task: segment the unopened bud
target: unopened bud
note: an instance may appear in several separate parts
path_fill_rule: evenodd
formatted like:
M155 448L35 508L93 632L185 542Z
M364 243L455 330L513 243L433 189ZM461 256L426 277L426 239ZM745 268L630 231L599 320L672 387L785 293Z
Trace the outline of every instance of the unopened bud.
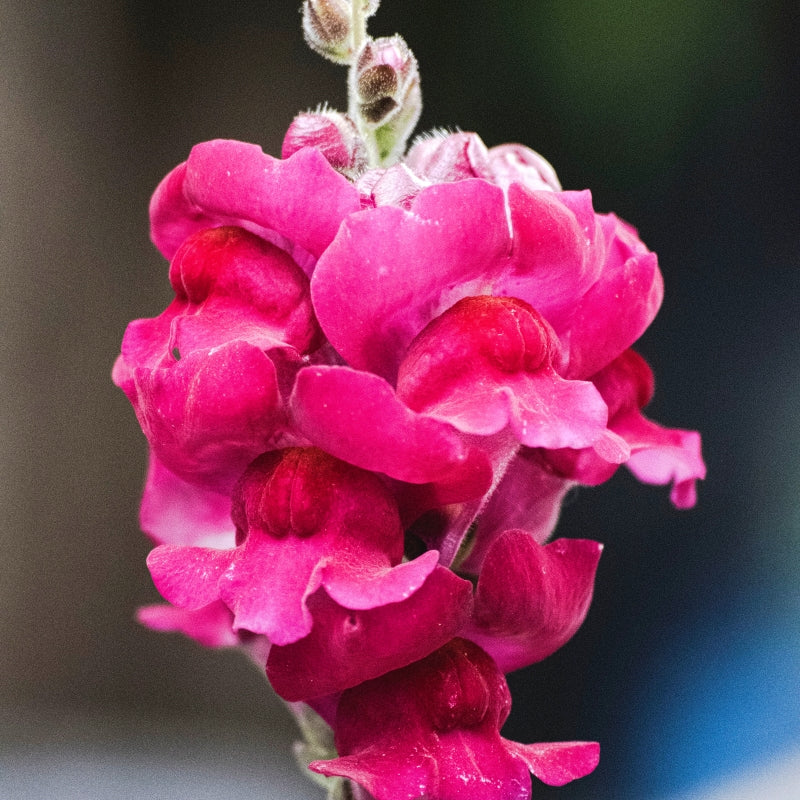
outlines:
M354 88L362 118L370 127L377 127L386 123L403 109L414 92L414 86L419 87L419 74L416 59L402 38L396 35L392 37L366 40L357 58L354 73Z
M348 64L352 61L351 40L351 3L347 0L305 0L302 11L304 36L308 45L319 54L336 63Z
M340 112L325 109L320 111L299 114L293 121L285 136L282 147L282 158L287 158L300 149L309 146L320 150L332 167L349 178L355 178L363 172L367 165L366 147L351 119Z

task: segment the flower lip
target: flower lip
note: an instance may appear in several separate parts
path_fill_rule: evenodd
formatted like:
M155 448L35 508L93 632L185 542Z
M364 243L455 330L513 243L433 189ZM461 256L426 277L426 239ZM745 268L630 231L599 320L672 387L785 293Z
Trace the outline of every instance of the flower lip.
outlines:
M329 461L320 451L301 448L293 448L286 450L268 452L257 458L248 468L234 491L234 504L233 515L239 529L258 528L279 539L289 534L304 538L319 530L328 514L332 500ZM325 471L324 477L319 477L319 470Z
M478 356L503 373L534 372L544 364L550 364L557 349L555 334L540 314L524 301L511 297L474 296L463 298L426 326L411 344L398 372L398 393L411 409L418 410L432 401L426 394L440 389L450 376L455 377L472 367ZM437 380L429 379L435 373Z

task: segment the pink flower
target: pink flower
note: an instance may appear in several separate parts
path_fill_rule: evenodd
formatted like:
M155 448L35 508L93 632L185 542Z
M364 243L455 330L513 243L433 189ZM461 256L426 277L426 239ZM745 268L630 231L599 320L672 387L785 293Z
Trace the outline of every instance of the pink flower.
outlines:
M592 772L599 760L599 746L595 743L581 742L523 745L503 739L498 732L510 712L510 697L504 677L489 656L473 643L457 638L422 660L346 691L339 700L334 726L338 759L313 762L310 769L327 776L341 776L353 780L378 800L414 800L423 797L433 800L528 800L531 795L530 772L548 785L561 785Z
M494 541L481 565L476 588L474 610L470 622L460 635L477 643L492 656L502 671L506 673L542 660L564 645L583 623L591 602L595 575L602 548L598 542L575 539L558 539L546 545L539 544L533 535L523 530L508 530Z
M250 465L234 491L233 512L239 546L228 550L164 545L153 550L147 561L157 588L170 603L195 612L221 600L233 614L232 629L265 635L277 646L299 645L272 656L270 671L281 693L293 700L335 692L425 655L451 638L464 623L471 607L471 585L437 564L438 553L434 550L403 564L403 533L394 499L376 476L337 460L319 450L308 448L267 452ZM413 636L406 626L414 619Z
M290 375L299 367L302 355L317 348L321 340L310 300L307 277L285 252L241 228L222 227L203 230L188 237L172 259L169 276L176 298L159 317L131 322L123 340L122 354L114 368L114 378L129 397L156 458L163 466L183 479L221 492L229 489L253 457L272 447L285 424L280 390L282 371Z
M631 456L625 464L642 482L656 484L672 483L671 500L677 508L690 508L696 503L696 481L705 478L706 469L701 453L700 435L693 431L664 428L645 417L640 410L651 401L654 390L654 381L651 369L642 357L632 350L628 350L591 378L609 407L609 428L623 439L630 448ZM594 486L608 479L617 467L601 459L590 449L576 450L551 451L545 454L546 461L560 474L570 480Z

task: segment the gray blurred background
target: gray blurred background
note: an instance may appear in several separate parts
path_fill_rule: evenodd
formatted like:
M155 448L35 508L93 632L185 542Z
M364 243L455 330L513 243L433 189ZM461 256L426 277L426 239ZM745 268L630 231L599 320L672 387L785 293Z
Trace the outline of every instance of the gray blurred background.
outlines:
M521 140L551 159L565 188L592 188L597 210L614 210L635 225L659 256L667 287L663 310L638 347L656 369L657 393L649 413L664 424L701 429L710 473L694 512L674 512L664 490L639 486L626 475L571 497L558 533L605 541L595 600L587 622L573 641L545 663L511 676L515 707L504 734L525 741L598 739L604 752L596 775L561 790L536 788L533 796L616 800L687 797L751 768L759 775L797 775L800 728L800 175L798 160L798 14L796 2L731 0L496 0L386 0L369 28L373 34L403 33L421 63L425 109L419 132L440 125L478 131L489 145ZM136 606L157 600L144 563L149 546L136 524L146 449L130 406L108 377L128 320L158 314L170 298L166 265L147 240L147 202L156 183L199 141L223 136L256 142L275 155L293 114L324 101L345 108L344 72L304 48L297 0L133 2L0 2L0 433L0 538L0 797L162 798L316 797L314 787L295 782L289 757L290 721L258 671L235 654L205 651L187 640L148 632L131 621ZM779 797L760 786L735 797Z

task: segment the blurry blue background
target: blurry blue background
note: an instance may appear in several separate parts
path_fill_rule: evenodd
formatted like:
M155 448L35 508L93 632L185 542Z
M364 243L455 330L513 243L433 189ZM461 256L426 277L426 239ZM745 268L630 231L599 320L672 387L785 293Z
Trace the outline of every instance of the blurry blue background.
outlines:
M663 424L702 430L709 473L695 511L675 512L664 490L640 486L622 473L606 486L572 495L558 532L605 542L593 609L578 636L550 660L510 677L515 704L505 735L525 741L598 739L604 750L595 775L561 790L535 789L534 797L652 800L692 796L719 780L784 760L797 769L800 733L800 165L798 157L798 15L795 2L723 0L498 0L490 5L476 0L386 0L369 28L374 35L402 32L421 62L425 108L419 131L446 125L479 132L487 144L523 141L552 161L565 188L592 188L597 210L613 210L633 223L659 257L666 284L665 306L638 346L655 369L658 391L648 413ZM156 314L170 298L165 266L147 240L147 201L158 180L200 140L224 136L257 142L274 154L294 113L325 100L344 108L344 71L317 58L301 41L297 0L133 2L0 3L0 232L2 248L0 424L3 564L0 569L0 706L26 723L2 726L0 769L17 780L14 797L40 797L48 767L89 797L158 797L159 778L144 788L141 775L194 746L200 771L229 768L244 796L252 791L234 753L278 752L281 760L263 766L289 775L289 720L254 669L230 654L204 652L189 642L140 630L130 619L135 606L157 599L143 564L148 547L135 522L146 448L126 399L110 384L109 372L128 319ZM209 761L211 730L225 730L231 756ZM127 763L113 783L88 785L93 763L103 773ZM191 782L185 776L162 795L180 799ZM741 789L735 797L777 797L761 788ZM70 773L65 760L85 760L85 769Z

